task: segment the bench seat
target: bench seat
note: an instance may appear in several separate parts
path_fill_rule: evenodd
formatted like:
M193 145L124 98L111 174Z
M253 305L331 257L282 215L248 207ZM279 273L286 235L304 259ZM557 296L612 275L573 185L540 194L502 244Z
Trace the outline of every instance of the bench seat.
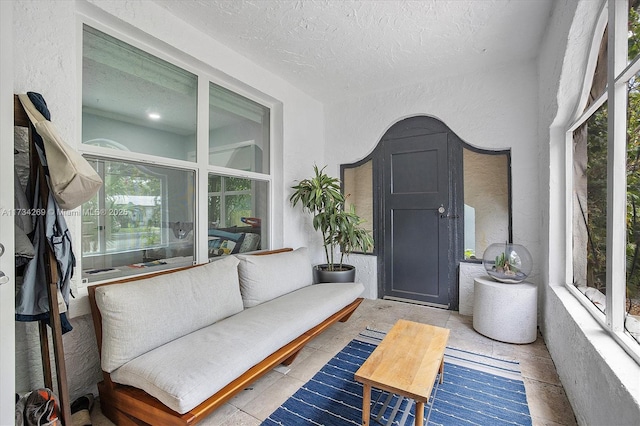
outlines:
M111 373L111 378L114 382L140 388L158 399L167 406L181 414L189 411L263 359L352 302L361 294L364 288L361 283L331 283L308 286L245 310L225 319L165 344L130 361Z
M117 425L191 425L199 422L257 379L280 364L289 365L306 344L337 321L346 321L360 304L364 286L360 283L313 284L310 261L306 247L294 250L283 249L248 255L231 255L207 264L101 284L89 287L89 294L104 378L98 385L103 413Z

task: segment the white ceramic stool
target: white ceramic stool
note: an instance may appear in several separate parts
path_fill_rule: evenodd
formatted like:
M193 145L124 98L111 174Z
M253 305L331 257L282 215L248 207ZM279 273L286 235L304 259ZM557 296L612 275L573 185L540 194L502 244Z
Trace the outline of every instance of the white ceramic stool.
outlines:
M534 342L537 336L537 286L531 283L524 282L516 284L509 284L498 282L487 276L474 279L473 326L476 331L492 339L504 342L522 344Z

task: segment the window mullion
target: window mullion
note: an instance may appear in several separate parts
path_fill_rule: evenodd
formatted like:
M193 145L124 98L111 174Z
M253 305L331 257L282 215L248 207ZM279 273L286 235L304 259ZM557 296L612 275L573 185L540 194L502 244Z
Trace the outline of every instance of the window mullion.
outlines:
M616 83L620 82L625 84L634 76L640 72L640 56L638 56L620 73L616 77Z
M606 90L595 100L591 104L578 118L568 130L569 134L573 132L592 117L601 106L608 100L608 94ZM569 141L571 141L571 137Z
M570 283L575 284L573 260L574 256L573 237L573 223L574 219L573 215L574 193L574 178L573 174L574 170L574 159L573 130L565 133L564 155L565 161L564 175L565 181L565 232L565 256L566 260L564 272L565 272L565 283Z
M96 222L98 241L98 253L103 254L107 252L106 239L106 226L105 215L96 214L90 213L96 218ZM105 186L101 186L97 195L97 207L99 211L105 208L106 204ZM103 163L99 162L97 164L97 171L104 182L105 180L105 172L106 168Z
M195 220L196 224L196 228L194 235L194 242L196 246L196 263L203 263L208 261L207 235L208 225L208 174L206 170L208 162L209 124L209 80L203 75L199 73L198 79L197 114L197 142L196 161L197 165L196 216Z
M221 183L220 208L220 222L224 227L228 226L227 222L226 213L226 195L227 197L226 188L226 178L222 176Z
M626 279L626 259L625 255L626 231L626 135L627 101L626 82L616 82L616 77L626 68L627 58L627 2L609 1L608 78L608 121L609 135L607 157L607 272L606 310L607 324L615 333L624 330L624 314Z

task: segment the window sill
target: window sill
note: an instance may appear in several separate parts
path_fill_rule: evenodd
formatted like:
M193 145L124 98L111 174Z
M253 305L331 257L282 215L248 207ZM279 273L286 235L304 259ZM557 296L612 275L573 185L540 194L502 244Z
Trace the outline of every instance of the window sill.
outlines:
M601 327L602 331L608 334L615 342L615 344L619 346L633 358L638 365L640 365L640 345L628 334L624 332L614 333L607 327L605 314L606 308L606 298L603 294L599 299L595 297L595 294L590 297L582 291L572 285L567 285L566 288L570 294L574 297L583 308L596 322ZM637 328L636 324L633 325Z
M543 332L548 347L577 417L585 423L594 423L600 417L618 411L620 419L640 413L640 402L637 397L640 393L640 365L623 348L617 341L587 310L565 285L550 285L545 310L547 318L546 328ZM594 401L607 399L616 394L616 403L606 409L594 408Z

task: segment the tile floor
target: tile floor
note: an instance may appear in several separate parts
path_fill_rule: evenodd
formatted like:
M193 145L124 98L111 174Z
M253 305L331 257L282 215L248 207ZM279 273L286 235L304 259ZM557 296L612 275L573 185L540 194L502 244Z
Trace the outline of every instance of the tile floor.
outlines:
M449 346L519 361L534 425L576 425L575 417L556 372L554 364L541 337L533 343L526 345L517 345L502 343L486 338L473 330L472 317L460 315L456 312L399 302L382 300L365 300L346 323L337 323L306 346L295 360L287 374L273 370L200 423L209 426L257 426L266 418L350 341L368 326L385 331L389 330L396 320L401 318L451 329ZM100 413L99 400L92 412L93 426L107 426L113 424Z

